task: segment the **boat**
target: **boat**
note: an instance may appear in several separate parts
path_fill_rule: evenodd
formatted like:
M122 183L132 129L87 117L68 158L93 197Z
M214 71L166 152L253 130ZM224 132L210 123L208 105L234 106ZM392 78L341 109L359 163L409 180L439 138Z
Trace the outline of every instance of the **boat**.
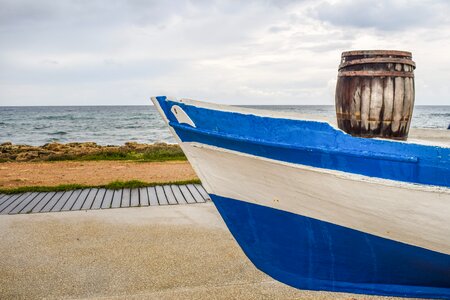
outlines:
M159 96L151 99L174 135L233 236L244 252L256 267L280 282L301 289L407 297L436 298L450 298L450 145L427 142L354 137L337 128L333 122L286 113L267 111Z

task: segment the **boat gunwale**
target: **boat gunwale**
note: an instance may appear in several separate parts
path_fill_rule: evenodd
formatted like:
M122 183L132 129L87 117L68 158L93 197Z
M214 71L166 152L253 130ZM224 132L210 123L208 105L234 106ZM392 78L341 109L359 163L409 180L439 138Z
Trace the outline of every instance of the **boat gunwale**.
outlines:
M365 138L363 137L356 137L347 133L338 127L335 120L322 116L304 114L293 112L288 112L267 110L231 105L221 104L208 102L186 98L177 99L177 98L162 96L152 97L153 104L158 101L156 98L161 97L165 97L165 101L169 101L197 107L225 112L230 112L245 115L251 115L259 117L276 118L280 119L315 122L329 125L332 128L352 138ZM413 138L410 140L401 140L377 138L368 138L373 140L397 143L415 145L430 146L450 149L450 142L439 142L428 140Z

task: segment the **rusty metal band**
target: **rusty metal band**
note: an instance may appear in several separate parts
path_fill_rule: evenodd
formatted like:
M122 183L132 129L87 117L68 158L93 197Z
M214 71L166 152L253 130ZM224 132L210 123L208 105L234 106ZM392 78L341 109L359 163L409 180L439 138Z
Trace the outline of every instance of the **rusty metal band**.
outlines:
M357 59L348 61L341 63L339 67L340 69L348 66L364 64L389 63L396 64L405 64L413 66L415 68L416 66L414 61L408 59L400 58L388 58L380 57L378 58L369 58Z
M366 70L364 71L339 71L338 73L338 77L354 77L358 76L363 77L407 77L414 78L414 74L413 72L391 71L370 71Z
M395 56L412 57L412 52L393 50L358 50L356 51L347 51L342 53L342 57L350 56L367 55L388 55Z

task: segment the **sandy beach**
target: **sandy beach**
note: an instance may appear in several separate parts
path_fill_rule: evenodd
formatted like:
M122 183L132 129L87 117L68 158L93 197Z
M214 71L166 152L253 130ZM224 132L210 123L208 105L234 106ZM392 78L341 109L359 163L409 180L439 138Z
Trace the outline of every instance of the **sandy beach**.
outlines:
M74 184L97 185L107 184L117 180L123 181L134 180L138 180L146 182L162 182L191 180L197 178L190 164L186 161L153 162L101 161L61 161L59 162L16 162L0 163L0 188L13 188L25 186L54 186L62 184Z
M4 254L0 263L0 293L3 299L31 298L148 299L373 299L388 298L362 295L298 290L278 282L256 269L239 247L226 227L212 203L202 204L102 210L6 216L0 217L0 251Z

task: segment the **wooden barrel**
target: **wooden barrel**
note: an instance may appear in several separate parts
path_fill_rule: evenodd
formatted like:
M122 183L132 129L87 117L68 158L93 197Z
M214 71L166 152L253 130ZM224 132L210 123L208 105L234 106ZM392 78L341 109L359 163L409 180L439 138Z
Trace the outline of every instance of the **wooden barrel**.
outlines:
M371 50L369 51L353 51L343 52L338 74L335 99L337 119L339 128L352 135L366 137L376 137L406 140L408 135L414 104L414 74L415 64L412 60L412 53L403 51L381 50Z

